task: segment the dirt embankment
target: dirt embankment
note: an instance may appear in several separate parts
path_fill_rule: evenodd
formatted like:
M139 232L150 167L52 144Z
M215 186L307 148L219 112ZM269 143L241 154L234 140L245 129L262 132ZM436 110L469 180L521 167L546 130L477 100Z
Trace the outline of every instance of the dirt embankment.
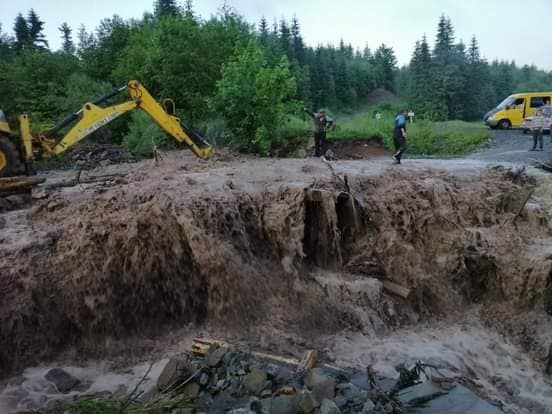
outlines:
M296 183L282 170L285 180L272 173L265 180L262 170L246 184L235 179L238 169L191 173L176 169L153 181L144 171L132 171L127 177L129 183L102 193L77 196L69 192L57 194L18 216L22 222L17 244L14 240L1 246L0 307L0 372L6 372L53 355L71 345L86 355L102 356L106 342L130 336L149 336L189 323L207 326L221 336L230 336L273 347L286 346L277 339L293 333L299 343L308 343L314 335L346 330L380 333L433 318L448 318L460 314L473 303L505 304L512 309L531 309L542 312L552 260L532 264L528 249L548 235L547 216L534 202L522 207L533 184L526 179L491 170L462 176L433 170L415 171L388 170L384 175L349 175L350 195L342 193L343 183L329 175L326 166L296 164ZM389 281L399 288L398 296L389 289Z

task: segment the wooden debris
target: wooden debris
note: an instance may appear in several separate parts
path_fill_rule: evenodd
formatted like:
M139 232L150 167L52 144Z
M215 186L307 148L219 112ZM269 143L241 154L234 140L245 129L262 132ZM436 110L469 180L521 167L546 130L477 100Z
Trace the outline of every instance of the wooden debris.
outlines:
M194 338L192 345L192 353L199 355L205 355L208 353L209 349L212 345L224 346L228 346L227 342L206 338Z
M386 292L400 297L404 299L406 299L410 296L411 290L411 289L405 287L393 282L387 280L383 282L383 288Z
M99 183L105 185L124 184L128 182L125 179L125 174L110 174L94 176L90 176L82 178L81 175L81 171L79 170L74 178L46 185L44 188L47 190L51 190L64 187L71 187L83 184Z
M319 354L318 351L314 350L309 350L307 351L306 351L302 359L299 364L298 369L300 371L306 370L310 369L314 367L318 359Z
M0 178L0 195L7 195L21 193L30 193L32 187L45 182L47 178L39 177L12 177L8 178Z

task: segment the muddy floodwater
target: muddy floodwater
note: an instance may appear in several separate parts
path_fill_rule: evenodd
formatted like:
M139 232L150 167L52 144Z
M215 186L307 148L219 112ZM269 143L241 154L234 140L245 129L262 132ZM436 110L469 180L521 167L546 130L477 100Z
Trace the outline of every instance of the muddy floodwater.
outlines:
M397 377L396 365L422 361L457 379L483 397L512 413L552 413L552 387L543 370L552 335L552 255L552 176L531 168L523 171L514 164L497 165L475 160L406 160L402 166L392 166L384 152L373 151L373 159L324 162L318 159L259 159L222 153L208 161L199 161L182 152L169 152L158 167L146 160L133 165L112 165L84 173L82 177L117 174L118 179L40 191L30 207L2 214L0 231L0 375L3 380L0 400L4 411L40 407L59 397L43 377L50 367L61 366L87 384L86 391L72 390L69 396L84 392L123 392L133 388L150 360L154 361L153 378L170 355L189 349L191 336L202 334L274 354L300 357L306 349L320 349L323 360L341 367L373 367L390 378ZM51 173L50 184L70 178L74 172Z

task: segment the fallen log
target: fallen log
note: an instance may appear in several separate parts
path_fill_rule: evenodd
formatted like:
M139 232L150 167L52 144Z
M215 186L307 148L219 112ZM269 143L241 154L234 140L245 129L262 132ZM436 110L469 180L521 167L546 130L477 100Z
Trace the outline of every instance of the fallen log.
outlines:
M27 189L37 185L45 182L47 178L41 177L12 177L8 178L0 178L0 192L13 191L19 189Z
M59 188L76 186L82 184L87 184L104 182L116 180L121 180L122 182L126 174L110 174L95 176L81 178L81 171L79 170L74 178L67 180L52 183L45 186L44 187L45 190L53 190Z

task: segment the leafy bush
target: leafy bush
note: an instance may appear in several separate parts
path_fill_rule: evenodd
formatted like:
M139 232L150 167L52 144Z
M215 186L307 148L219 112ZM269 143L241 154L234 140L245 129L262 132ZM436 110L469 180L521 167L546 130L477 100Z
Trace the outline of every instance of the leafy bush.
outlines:
M278 153L286 146L287 142L282 133L282 125L287 117L297 106L291 99L296 90L296 79L290 74L288 59L284 56L276 67L270 67L267 63L263 50L255 41L251 40L245 48L238 48L228 64L224 65L222 79L217 82L217 92L212 101L212 108L222 114L227 126L231 133L230 145L242 152L255 152L264 155L273 155Z
M154 145L164 148L175 148L175 140L167 136L163 130L156 124L144 113L140 111L132 112L129 124L128 134L123 138L122 146L134 154L145 156L151 155L153 150Z

